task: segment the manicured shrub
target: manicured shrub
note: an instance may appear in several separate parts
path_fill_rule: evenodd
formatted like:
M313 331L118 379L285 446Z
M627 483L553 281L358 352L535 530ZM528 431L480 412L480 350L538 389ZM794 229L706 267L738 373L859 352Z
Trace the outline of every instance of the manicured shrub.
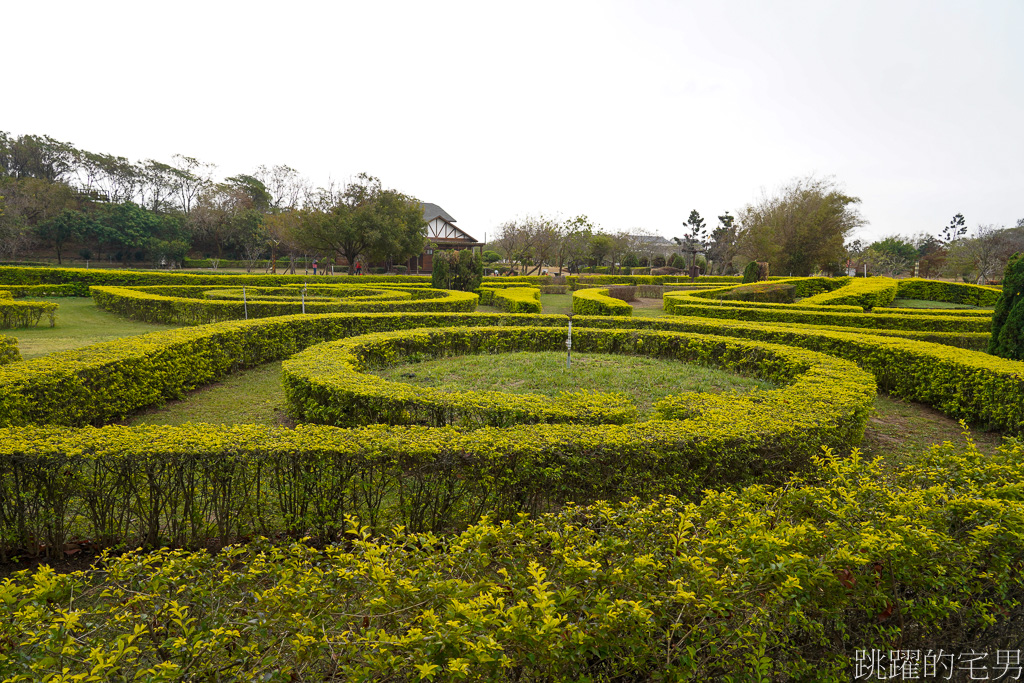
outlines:
M753 283L758 280L758 264L754 261L750 261L743 270L742 280L743 284Z
M493 305L509 313L541 313L542 309L540 298L541 289L532 287L513 287L494 290Z
M542 423L621 424L634 421L637 408L623 395L582 392L567 393L553 399L538 395L474 391L458 393L388 381L370 374L374 368L400 364L408 357L436 357L519 351L562 350L566 338L563 329L489 327L402 331L382 333L316 345L285 361L283 371L285 392L292 415L304 422L345 426L372 424L412 424L471 427Z
M843 286L833 291L819 294L806 299L801 303L827 306L838 305L852 305L859 306L866 310L874 308L887 306L896 298L898 281L892 278L876 277L869 278L847 278L848 282Z
M608 288L594 288L592 289L579 289L573 292L572 298L573 314L586 315L632 316L632 306L618 299L608 296Z
M192 273L157 271L139 271L91 268L44 268L0 267L0 285L75 284L78 296L89 296L89 286L212 285L216 287L234 285L259 286L281 286L287 284L302 284L309 281L311 276L300 274L293 275L283 274L272 275L262 274ZM376 275L350 276L337 274L331 277L331 283L366 285L372 283L389 283L402 284L430 282L430 276L390 276Z
M860 440L875 392L872 378L849 362L804 350L737 339L676 333L581 329L573 345L593 352L635 353L720 366L781 384L781 388L738 396L679 395L656 406L664 419L636 424L537 424L481 429L371 427L347 429L306 425L294 430L256 426L112 427L72 430L49 427L0 430L0 553L14 553L42 538L55 551L74 536L101 539L104 543L206 545L256 533L308 533L333 538L347 513L380 531L395 525L436 532L462 528L486 512L502 518L550 509L566 503L671 493L692 499L709 487L755 481L781 481L788 472L805 467L822 444L848 448ZM306 408L333 409L331 377L318 381L315 364L305 374L309 387L302 399ZM531 329L429 330L426 334L478 335L535 336ZM541 331L554 346L564 341L562 328ZM114 371L102 390L122 389ZM201 355L231 353L220 342ZM180 361L173 368L184 375L193 368ZM0 367L0 373L32 362ZM69 395L51 397L66 406ZM90 408L105 395L86 399Z
M8 299L0 299L0 329L6 329L37 326L44 315L52 328L55 324L55 318L58 305L51 302L21 302Z
M785 282L761 282L730 289L721 293L717 298L728 300L750 301L768 303L794 303L796 296L796 286Z
M895 313L865 313L860 306L829 305L825 306L802 302L794 304L782 304L739 301L728 301L718 298L727 293L727 289L666 293L663 299L664 312L675 315L700 316L767 322L795 323L866 328L943 331L950 332L983 332L989 329L990 323L987 317L973 313L963 314L956 310L944 310L940 316L931 310L928 315ZM798 283L797 294L801 291Z
M961 283L953 283L917 278L909 278L898 280L897 298L915 299L981 306L994 306L1001 296L998 288Z
M305 312L309 314L346 311L375 312L412 310L429 311L473 311L479 298L473 293L414 287L405 288L403 296L401 288L391 285L377 289L346 285L318 285L305 290L323 298L302 301L301 289L295 287L277 288L246 288L246 297L243 301L241 288L216 289L206 286L107 287L93 286L91 291L97 306L124 316L151 322L193 325L237 319L270 317ZM256 297L249 301L250 293Z
M21 359L20 353L17 346L17 339L0 335L0 365L14 362Z
M7 647L0 651L0 673L14 681L96 676L102 680L460 680L803 680L841 683L853 679L858 652L1014 652L1024 614L1021 572L1024 513L1018 494L1024 457L1020 446L1004 446L993 456L948 444L934 447L919 465L894 473L862 457L820 459L815 472L778 487L760 486L708 494L696 505L668 497L579 507L502 523L488 517L449 539L401 528L379 538L352 523L344 544L316 547L262 541L213 553L168 550L108 558L101 571L58 574L45 565L4 581L0 611ZM955 673L937 658L939 677Z
M1024 360L1024 253L1016 253L1009 260L1005 271L1001 298L997 302L993 318L989 352L1002 357L1020 360Z

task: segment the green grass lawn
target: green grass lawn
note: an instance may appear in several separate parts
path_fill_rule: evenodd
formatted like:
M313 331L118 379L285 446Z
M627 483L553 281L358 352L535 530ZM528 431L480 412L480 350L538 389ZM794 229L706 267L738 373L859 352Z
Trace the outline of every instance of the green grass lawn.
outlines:
M170 402L162 406L144 410L130 417L125 423L133 426L150 424L171 425L180 425L190 422L202 422L214 424L263 424L289 427L294 426L294 421L287 417L285 400L282 384L282 366L280 362L273 362L231 375L223 381L192 391L184 399Z
M59 304L55 327L40 326L29 328L3 330L1 334L18 339L18 347L23 359L30 359L56 352L90 345L96 343L168 329L172 329L177 326L133 321L95 307L92 298L60 297L56 298L26 298L19 301L51 301Z
M641 420L651 418L653 403L667 395L690 391L719 393L728 391L743 392L756 388L772 388L770 383L709 367L638 356L573 353L571 368L566 368L566 353L560 352L519 352L496 355L473 355L435 359L390 367L375 373L389 380L449 391L500 391L519 394L528 393L556 396L560 393L584 390L625 393L631 397L637 406Z
M945 302L918 300L916 299L895 299L890 306L898 308L903 307L908 308L937 309L964 309L987 310L994 310L994 306L990 307L985 307Z

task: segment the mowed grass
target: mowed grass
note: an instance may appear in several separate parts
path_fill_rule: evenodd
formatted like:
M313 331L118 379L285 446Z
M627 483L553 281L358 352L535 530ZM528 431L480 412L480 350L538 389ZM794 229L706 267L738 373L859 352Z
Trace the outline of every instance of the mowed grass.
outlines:
M912 299L898 299L893 301L890 307L900 308L939 309L963 309L986 310L994 310L994 306L985 307L945 302L931 301Z
M709 367L647 357L606 354L573 353L571 368L566 368L566 354L562 352L516 352L496 355L474 355L442 358L404 364L376 371L377 375L392 381L450 391L498 391L520 394L526 393L556 396L560 393L585 390L626 393L637 406L640 419L650 419L654 403L666 396L683 392L745 392L757 388L763 389L774 388L770 383Z
M22 358L27 360L49 354L125 337L145 334L174 328L176 326L133 321L95 307L92 298L60 297L56 298L25 298L18 301L47 301L59 304L55 327L51 328L44 324L36 327L0 331L3 335L16 338Z
M124 422L129 425L178 425L201 422L216 424L261 424L290 427L296 424L287 416L285 399L282 384L282 366L280 362L273 362L234 374L222 381L190 392L185 398L139 412Z

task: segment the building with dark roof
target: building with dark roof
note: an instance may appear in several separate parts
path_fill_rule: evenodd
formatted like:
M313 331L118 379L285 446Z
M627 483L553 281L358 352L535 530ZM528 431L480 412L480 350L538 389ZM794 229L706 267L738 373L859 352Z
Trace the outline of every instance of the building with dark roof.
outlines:
M426 232L428 244L422 255L410 259L408 265L410 273L432 271L433 249L445 250L454 249L454 250L471 249L475 251L482 250L483 244L454 224L457 220L438 205L431 203L421 203L424 213L424 218L427 223Z

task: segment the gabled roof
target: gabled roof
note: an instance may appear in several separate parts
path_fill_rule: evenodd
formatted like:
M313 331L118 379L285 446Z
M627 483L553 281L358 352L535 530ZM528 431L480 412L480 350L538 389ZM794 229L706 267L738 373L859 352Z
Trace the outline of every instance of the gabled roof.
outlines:
M674 243L659 235L640 235L635 237L637 241L643 244L654 245L672 245Z
M424 220L428 222L439 217L445 221L450 223L454 223L457 221L453 217L436 204L423 202L421 205L424 211Z

